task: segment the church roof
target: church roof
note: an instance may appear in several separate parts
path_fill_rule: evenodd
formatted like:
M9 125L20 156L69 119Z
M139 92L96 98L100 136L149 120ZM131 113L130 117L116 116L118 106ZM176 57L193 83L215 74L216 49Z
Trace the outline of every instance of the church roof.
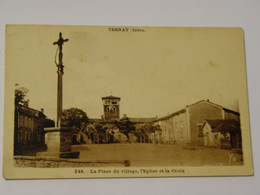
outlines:
M93 118L89 118L88 121L91 122L99 122L103 119Z
M114 96L110 95L111 96L102 97L102 101L104 99L119 99L120 100L122 98Z

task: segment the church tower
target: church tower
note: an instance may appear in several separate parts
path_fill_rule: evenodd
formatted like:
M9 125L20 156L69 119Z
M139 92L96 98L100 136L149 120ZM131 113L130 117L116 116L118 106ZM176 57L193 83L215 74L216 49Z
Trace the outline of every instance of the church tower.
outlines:
M119 107L120 98L118 97L113 96L111 95L112 96L102 97L102 98L104 110L104 114L105 120L109 120L110 121L115 120L119 120L120 116Z

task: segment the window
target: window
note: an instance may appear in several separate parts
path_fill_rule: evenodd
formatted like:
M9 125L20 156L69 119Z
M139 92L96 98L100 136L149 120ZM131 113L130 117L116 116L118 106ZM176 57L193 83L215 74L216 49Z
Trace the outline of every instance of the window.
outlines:
M31 133L32 132L28 131L27 136L27 141L30 142L31 140Z
M112 104L117 104L117 102L113 101L112 100Z
M32 128L31 127L32 125L32 119L30 118L28 118L28 127Z
M22 127L23 125L23 116L21 115L19 115L19 122L18 120L19 127Z
M20 132L20 143L23 143L24 141L23 132Z
M22 139L21 141L21 132L19 130L18 135L18 143L21 143Z
M24 131L23 139L24 143L27 143L27 131Z
M28 122L28 118L26 116L24 119L24 126L27 127L28 127L28 123L26 122Z

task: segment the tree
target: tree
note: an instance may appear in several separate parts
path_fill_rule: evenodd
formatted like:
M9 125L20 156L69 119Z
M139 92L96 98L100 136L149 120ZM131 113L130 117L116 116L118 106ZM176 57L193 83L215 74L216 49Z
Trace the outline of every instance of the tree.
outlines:
M143 143L150 142L149 138L149 134L153 133L158 130L160 130L160 126L158 125L154 126L152 122L147 122L149 123L146 123L137 127L136 130L136 132L139 138L139 140L142 144L143 141Z
M159 125L151 125L149 132L152 133L154 133L156 131L162 131Z
M77 132L85 130L88 122L88 118L86 113L82 110L77 108L71 108L69 109L65 109L62 114L61 123L62 126L67 127L72 127L74 131L74 133L79 133Z
M126 118L121 119L120 121L116 121L116 125L122 134L123 133L129 140L129 133L131 133L135 134L135 129L136 129L134 124L129 120L130 119L126 117Z
M97 142L100 143L107 143L108 141L107 135L108 137L107 129L109 129L105 126L99 123L97 123L96 125L95 123L95 128L97 132L97 138L98 138Z
M25 100L25 98L27 94L29 91L27 88L23 87L18 87L20 88L16 88L15 91L15 105L24 104L26 102L28 102L28 100Z
M146 125L142 125L137 128L136 129L137 135L138 133L140 143L144 143L146 142L149 131L149 129Z
M88 124L86 128L83 132L88 136L88 140L89 139L93 142L97 142L97 132L94 124Z

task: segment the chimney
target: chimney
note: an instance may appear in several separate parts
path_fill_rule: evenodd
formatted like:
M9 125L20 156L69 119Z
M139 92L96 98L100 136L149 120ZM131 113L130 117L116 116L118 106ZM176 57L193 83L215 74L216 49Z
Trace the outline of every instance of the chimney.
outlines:
M29 100L25 101L23 103L25 107L29 107Z
M210 102L208 98L207 101L208 102Z
M42 108L40 109L43 114L44 112L44 108Z

